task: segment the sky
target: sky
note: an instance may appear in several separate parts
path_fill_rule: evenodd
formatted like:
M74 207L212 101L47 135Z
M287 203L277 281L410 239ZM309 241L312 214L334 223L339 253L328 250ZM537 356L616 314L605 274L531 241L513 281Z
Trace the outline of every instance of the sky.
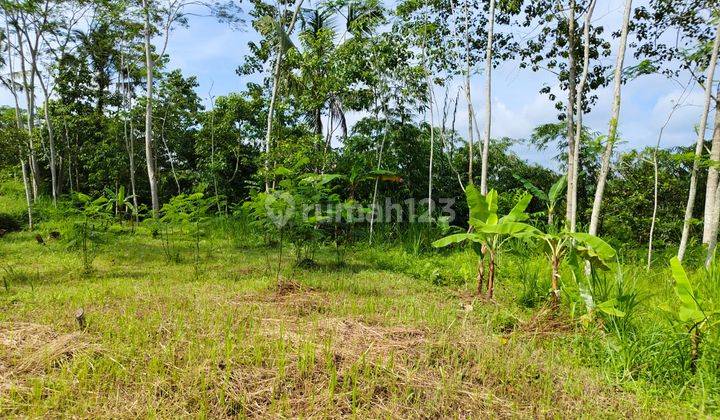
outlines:
M250 28L244 31L232 28L209 17L191 16L188 28L176 28L171 36L168 48L170 58L169 69L181 68L184 75L195 75L199 83L198 93L208 105L211 97L241 91L252 78L238 76L235 71L248 51L247 43L257 37ZM493 70L492 112L492 137L528 138L534 127L544 123L557 121L557 111L546 95L537 92L546 83L557 91L557 83L554 75L546 71L533 72L529 69L519 69L517 62L507 62ZM623 86L619 130L621 138L620 150L654 146L658 139L658 133L684 89L677 82L658 75L637 78ZM694 129L700 118L703 95L701 87L692 86L682 106L675 113L664 131L661 146L668 147L694 144L696 135ZM592 111L584 117L584 122L591 130L606 133L610 117L613 84L597 92L598 100ZM621 24L624 0L602 0L596 6L593 22L606 26L606 33L617 30ZM531 147L519 145L513 149L524 159L556 169L557 163L552 160L556 152L552 150L539 152ZM478 74L471 79L473 102L482 129L484 110L484 75ZM460 133L467 133L467 114L458 112L456 127ZM612 56L603 59L605 64L614 66L619 40L612 39ZM11 96L3 90L0 94L0 104L11 105ZM630 50L626 56L625 67L638 63ZM435 98L444 98L444 92L438 91ZM361 116L350 115L350 123ZM465 109L462 102L457 109ZM643 2L636 0L634 7ZM521 37L529 34L518 32Z

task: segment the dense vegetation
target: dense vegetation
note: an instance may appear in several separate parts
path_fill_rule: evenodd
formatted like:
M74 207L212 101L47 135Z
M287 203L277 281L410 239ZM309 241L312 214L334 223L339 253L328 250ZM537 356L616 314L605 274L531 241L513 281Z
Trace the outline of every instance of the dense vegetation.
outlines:
M411 416L711 416L720 413L720 268L715 260L720 212L720 87L716 73L720 44L719 4L714 0L651 0L639 6L624 0L619 27L603 28L593 16L597 0L398 1L387 5L374 0L247 2L2 0L0 81L14 101L0 110L0 416ZM238 58L238 76L250 81L242 92L202 100L196 77L167 67L172 31L202 13L252 34L248 56ZM658 129L656 147L616 150L620 135L622 87L648 74L661 74L684 89L667 116L669 122L697 86L703 94L696 129L686 147L662 148L664 126ZM494 138L492 122L492 69L513 59L526 71L553 71L561 91L539 86L558 110L558 120L538 125L528 139ZM605 87L612 87L613 107L606 127L589 128L582 123ZM512 150L519 143L557 152L557 170L528 162ZM480 72L487 101L482 115L472 107L473 82ZM461 118L469 123L466 134L457 129Z

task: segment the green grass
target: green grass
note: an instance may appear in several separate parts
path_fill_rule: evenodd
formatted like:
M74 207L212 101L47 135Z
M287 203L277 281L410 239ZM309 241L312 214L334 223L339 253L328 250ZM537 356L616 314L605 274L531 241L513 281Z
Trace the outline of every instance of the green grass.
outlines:
M276 287L277 250L236 246L237 240L222 232L203 244L200 268L194 265L191 242L179 239L181 262L167 263L159 241L143 228L134 234L116 229L100 248L91 274L85 274L78 251L68 250L64 238L41 247L28 232L8 235L0 243L0 264L5 285L0 291L0 416L52 417L225 416L492 417L604 417L695 416L714 413L717 391L690 378L675 384L679 369L668 369L669 380L654 376L645 354L634 354L606 328L584 327L566 313L555 319L546 310L521 306L525 263L508 255L500 261L497 303L474 300L473 257L463 251L440 256L409 255L397 248L350 250L346 266L336 267L331 251L321 251L314 269L294 268L288 256L282 270L283 288ZM87 329L79 331L74 314L81 306L86 313ZM633 331L642 341L651 339L649 328Z

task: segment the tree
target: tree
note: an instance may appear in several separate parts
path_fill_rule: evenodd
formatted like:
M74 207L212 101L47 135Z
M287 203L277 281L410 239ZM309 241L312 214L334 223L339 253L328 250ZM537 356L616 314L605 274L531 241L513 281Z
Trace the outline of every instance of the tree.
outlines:
M626 0L618 52L614 74L614 82L613 105L609 127L609 131L604 152L602 158L600 171L597 183L590 222L589 232L592 236L597 234L603 196L611 161L614 146L617 136L617 130L620 111L623 67L630 23L630 17L632 9L632 0Z
M635 56L645 58L639 67L642 72L661 72L671 78L676 78L683 72L687 73L700 84L704 85L706 99L712 95L712 80L715 65L712 58L718 35L718 25L714 17L720 3L716 0L687 0L677 4L663 0L652 0L648 7L639 7L635 12L635 27L638 39ZM710 101L706 100L701 115L695 152L694 169L691 174L691 183L686 208L678 256L681 260L684 255L689 241L690 227L697 191L697 179L702 157L702 150L709 111ZM708 174L711 181L706 187L706 210L712 207L714 182L710 169ZM704 215L703 240L707 241L711 223L712 212L706 211ZM669 31L672 35L672 42L662 42ZM706 72L704 77L695 71L699 68L705 68Z
M582 112L588 112L597 99L592 91L606 85L608 81L605 74L608 67L600 63L590 64L591 60L597 60L610 54L609 44L601 37L605 28L590 24L596 1L582 1L570 0L566 2L544 1L533 1L525 6L523 26L528 28L535 27L539 30L537 37L528 41L525 47L520 49L521 67L530 67L534 71L545 69L557 75L561 90L567 91L567 101L559 101L550 86L544 86L540 93L546 93L555 104L556 109L562 112L557 117L564 122L564 133L567 150L567 163L568 187L566 205L566 218L573 229L577 221L578 207L577 201L582 125ZM585 14L582 30L583 45L581 50L577 40L581 37L576 19ZM582 53L583 59L582 72L578 76L577 59ZM558 60L559 56L567 60Z

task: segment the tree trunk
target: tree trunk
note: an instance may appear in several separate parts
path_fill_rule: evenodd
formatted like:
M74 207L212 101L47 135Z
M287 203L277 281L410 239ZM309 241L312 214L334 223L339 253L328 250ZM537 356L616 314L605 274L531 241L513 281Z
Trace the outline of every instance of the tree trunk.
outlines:
M369 225L369 243L372 244L376 211L377 201L377 197L379 182L379 176L376 174L373 192L371 212L371 219ZM381 168L381 166L384 148L387 136L389 118L386 111L386 109L384 106L384 112L385 122L383 136L379 149L378 154L378 159L376 169L378 172Z
M495 268L495 254L494 250L488 250L489 254L488 271L488 276L487 299L493 299L494 293Z
M705 134L711 100L714 75L718 57L718 52L720 48L720 22L716 28L716 34L710 61L706 72L704 105L698 130L698 137L695 152L695 157L691 173L689 194L685 212L682 235L678 253L678 259L682 261L687 248L690 230L690 224L692 217L697 189L697 175L703 150Z
M433 202L432 201L433 176L434 142L434 103L433 84L430 75L429 70L426 65L427 80L429 92L428 92L430 124L430 151L429 156L428 179L428 222L432 221Z
M19 158L21 169L26 200L26 204L28 212L28 226L31 231L33 228L32 205L32 196L31 185L28 174L27 164L23 156L24 154L21 146L18 146ZM22 132L22 119L19 102L18 94L12 77L11 75L10 80L10 90L14 100L14 105L17 132ZM14 74L11 40L8 19L6 15L5 21L7 50L7 62L10 73L12 75Z
M621 98L622 73L629 29L630 16L632 9L632 0L626 0L623 22L619 47L614 76L614 93L612 113L609 125L609 132L606 146L604 151L593 204L589 233L595 235L597 234L600 216L600 213L605 186L610 167L614 144L616 140L618 121L620 112Z
M577 199L579 172L579 159L582 143L581 145L583 122L583 108L582 108L585 86L587 82L589 67L590 41L590 26L592 17L597 0L592 0L586 11L583 32L583 40L584 48L582 73L576 90L575 99L575 133L572 141L568 135L569 147L569 155L572 154L572 160L568 156L568 177L566 205L566 216L569 222L569 227L571 232L575 232L577 224Z
M44 114L47 132L48 132L48 137L50 156L51 187L52 193L53 205L57 206L57 200L59 192L59 187L57 179L57 171L56 154L54 133L48 107L50 98L50 94L46 85L42 79L41 75L38 72L38 79L45 98L44 110Z
M269 156L274 114L279 88L279 82L283 53L282 45L279 44L273 72L272 83L273 87L272 88L267 120L267 127L264 148L265 158L264 162L265 176L265 186L266 192L270 190L269 177L268 178L269 164ZM292 32L295 26L295 22L303 4L303 0L297 0L296 6L290 23L287 29L288 37Z
M490 0L487 32L486 61L485 65L486 69L486 85L485 98L486 102L485 117L485 128L484 132L482 156L481 167L481 194L486 195L488 190L487 179L488 168L489 148L491 133L492 102L492 60L495 8L495 0Z
M123 84L124 94L125 95L124 106L126 106L127 115L125 117L124 123L125 145L128 156L129 172L131 189L131 193L133 200L133 205L135 209L135 222L139 222L138 207L138 199L136 191L136 181L135 174L136 170L135 165L135 141L134 126L132 116L133 100L132 102L133 93L128 82L126 87L124 82ZM124 54L121 58L122 62L121 67L129 74L130 71L128 66L124 63Z
M704 210L703 239L704 244L708 243L712 234L712 225L716 210L715 203L715 193L718 183L718 170L715 165L720 161L720 83L716 91L715 106L715 117L712 144L710 154L711 165L709 167L706 188L705 206Z
M27 74L26 62L28 58L25 54L25 50L18 22L15 22L18 45L18 49L24 90L26 95L27 115L27 125L29 154L29 162L31 175L32 193L33 202L37 200L39 193L40 179L39 166L36 159L33 136L35 112L34 97L35 87L34 83L35 69L36 64L32 53L31 56L31 64L32 70L29 80Z
M479 256L478 260L477 275L477 292L478 296L481 296L483 291L483 286L485 281L484 277L485 271L484 256Z
M560 259L558 255L552 255L552 277L551 281L552 293L551 299L554 306L557 306L559 302L559 288L560 274L559 269L560 263Z
M717 245L719 220L720 218L720 184L719 182L713 195L715 201L711 213L712 215L710 221L710 230L707 253L705 262L705 266L709 268L714 258Z
M153 146L152 130L153 112L152 108L153 94L153 72L154 62L151 49L150 20L149 0L143 0L143 4L145 16L144 29L144 41L146 64L146 101L145 124L145 151L152 206L153 216L157 217L160 209L157 178Z
M658 154L662 136L673 115L681 105L683 103L683 99L692 80L692 78L685 87L682 93L675 102L667 118L659 131L657 141L653 153L654 183L653 214L652 215L649 235L647 261L647 265L646 269L649 271L651 267L653 247L654 234L657 217L657 213L659 197L659 179Z
M465 39L466 61L465 86L466 99L468 110L468 183L473 185L473 162L474 158L473 117L473 110L471 94L471 82L470 75L471 71L470 56L469 20L468 0L465 0L464 4L465 22Z

